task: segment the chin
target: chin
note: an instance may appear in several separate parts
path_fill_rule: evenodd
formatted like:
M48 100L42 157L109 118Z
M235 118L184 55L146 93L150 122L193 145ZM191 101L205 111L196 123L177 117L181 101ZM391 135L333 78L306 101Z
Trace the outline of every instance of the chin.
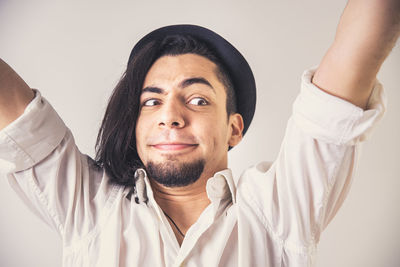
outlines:
M177 161L163 161L165 162L150 161L145 165L147 172L150 178L163 185L169 187L180 187L187 186L196 182L200 177L204 170L205 164L205 159L198 159L191 161L187 162Z

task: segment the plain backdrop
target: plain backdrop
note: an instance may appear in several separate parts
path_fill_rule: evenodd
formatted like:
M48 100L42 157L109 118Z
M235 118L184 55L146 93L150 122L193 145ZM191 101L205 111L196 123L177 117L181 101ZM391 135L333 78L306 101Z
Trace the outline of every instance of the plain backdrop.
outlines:
M303 70L318 64L333 39L337 24L346 2L314 0L306 1L181 1L177 0L161 1L46 1L0 0L0 56L16 70L32 88L38 88L54 107L74 134L77 144L83 153L93 156L96 135L110 94L124 70L131 48L143 35L156 28L170 24L185 23L198 24L212 29L222 35L241 51L253 69L258 89L257 109L253 122L242 143L229 153L229 164L236 176L247 167L262 160L275 160L287 121L291 113L292 104L299 91L300 79ZM354 179L350 193L343 206L321 237L316 266L331 267L377 267L400 267L400 210L398 204L400 200L400 164L399 159L400 137L400 49L398 44L380 70L378 78L384 85L389 100L387 113L368 142L364 144L357 173ZM0 179L0 267L40 266L45 267L61 266L62 248L59 236L33 215L16 196L5 179Z

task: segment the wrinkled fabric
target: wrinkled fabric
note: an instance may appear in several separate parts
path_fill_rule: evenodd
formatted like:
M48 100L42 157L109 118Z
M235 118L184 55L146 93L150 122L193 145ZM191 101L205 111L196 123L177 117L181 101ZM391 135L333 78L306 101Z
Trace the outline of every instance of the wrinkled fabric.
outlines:
M320 90L310 82L315 69L303 73L300 93L293 104L293 113L288 122L284 138L277 159L272 162L261 162L245 170L239 179L233 179L231 171L227 169L217 173L207 181L206 191L211 203L187 232L183 242L180 247L167 219L154 199L153 192L148 178L143 168L137 171L136 193L130 198L130 189L108 183L109 178L102 168L97 167L90 157L81 153L76 146L72 134L45 98L35 89L36 96L20 117L0 132L0 169L18 195L35 214L59 233L63 244L63 267L161 266L314 266L317 246L321 233L335 215L342 204L349 190L359 154L360 143L366 139L385 111L385 97L381 84L376 82L366 110Z

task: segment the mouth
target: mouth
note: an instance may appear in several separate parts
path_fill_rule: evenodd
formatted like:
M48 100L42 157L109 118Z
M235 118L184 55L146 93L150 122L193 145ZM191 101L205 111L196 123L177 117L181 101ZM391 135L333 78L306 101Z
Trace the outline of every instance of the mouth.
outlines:
M176 143L175 143L162 143L158 144L152 145L152 147L158 150L167 152L172 151L170 152L176 151L180 151L192 149L198 146L197 144Z

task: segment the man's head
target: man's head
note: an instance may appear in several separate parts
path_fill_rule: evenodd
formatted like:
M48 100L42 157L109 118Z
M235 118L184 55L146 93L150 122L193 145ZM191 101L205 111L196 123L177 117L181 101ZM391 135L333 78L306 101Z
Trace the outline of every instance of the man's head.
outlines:
M136 126L136 144L138 153L148 172L149 176L165 186L184 186L193 183L202 175L206 178L211 177L214 173L227 167L227 154L229 146L234 146L240 141L243 128L242 117L237 113L228 114L227 107L227 89L218 75L219 71L217 65L203 56L196 54L189 53L177 55L165 55L161 57L152 65L145 78L140 99L140 110Z
M228 147L237 145L241 138L243 127L242 117L236 111L234 83L216 52L204 42L187 34L174 35L148 41L131 55L127 69L111 96L97 140L97 163L105 168L114 183L132 186L134 173L137 168L146 167L150 177L163 184L170 186L183 186L194 182L201 175L211 176L213 172L226 168Z

